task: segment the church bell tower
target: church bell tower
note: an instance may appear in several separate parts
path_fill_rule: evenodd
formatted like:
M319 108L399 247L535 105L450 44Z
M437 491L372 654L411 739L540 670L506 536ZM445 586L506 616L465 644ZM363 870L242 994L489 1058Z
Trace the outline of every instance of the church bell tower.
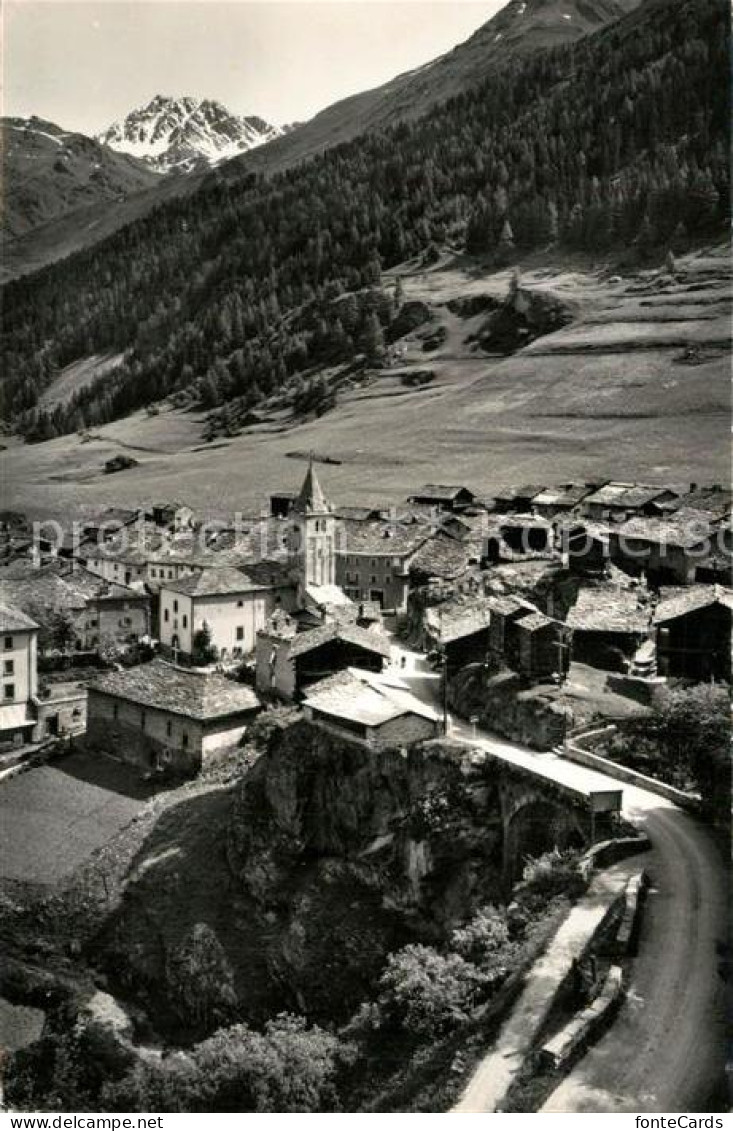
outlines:
M331 508L324 495L313 466L312 458L298 498L294 505L291 519L290 552L298 572L299 587L304 591L310 587L335 586L335 541L336 521Z

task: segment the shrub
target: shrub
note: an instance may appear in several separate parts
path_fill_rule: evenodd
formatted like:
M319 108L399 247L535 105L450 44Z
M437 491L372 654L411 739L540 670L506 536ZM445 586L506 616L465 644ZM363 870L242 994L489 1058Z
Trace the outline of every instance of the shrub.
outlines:
M451 939L452 949L465 959L473 963L483 971L496 974L504 971L508 960L513 949L510 937L506 914L492 905L488 905L480 910L468 924L454 931Z
M523 871L523 880L520 888L524 894L540 896L546 899L565 894L575 896L584 888L584 882L578 870L578 853L574 851L562 851L556 848L533 859L528 860Z
M386 967L380 979L381 993L379 1000L380 1013L383 1020L422 1038L430 1038L466 1021L487 983L487 977L472 964L458 954L440 955L434 948L418 944L410 944L389 957Z
M176 1009L183 1021L207 1027L231 1018L237 1003L232 970L222 946L214 931L206 923L197 923L182 944L172 952L168 960L167 975L169 994Z
M252 1031L245 1023L223 1028L185 1054L177 1053L158 1062L139 1064L120 1081L103 1089L101 1110L113 1111L212 1112L276 1112L297 1113L333 1110L338 1107L337 1076L350 1057L351 1050L335 1036L317 1027L308 1028L304 1019L287 1015L281 1015L267 1023L263 1033Z

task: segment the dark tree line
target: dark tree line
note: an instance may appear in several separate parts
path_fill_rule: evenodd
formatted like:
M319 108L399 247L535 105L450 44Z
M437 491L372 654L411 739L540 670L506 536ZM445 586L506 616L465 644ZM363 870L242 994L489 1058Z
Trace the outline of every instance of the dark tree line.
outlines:
M728 216L728 12L723 0L653 0L618 23L577 44L506 62L489 80L419 119L342 144L308 163L273 177L214 173L195 195L166 203L95 247L4 288L4 413L32 440L100 424L165 397L214 409L233 401L252 407L299 373L370 350L395 313L380 286L380 270L447 244L505 262L514 255L547 245L598 252L633 246L641 257L657 249L679 251L721 231ZM123 353L121 365L48 413L37 410L38 397L63 366L94 353Z

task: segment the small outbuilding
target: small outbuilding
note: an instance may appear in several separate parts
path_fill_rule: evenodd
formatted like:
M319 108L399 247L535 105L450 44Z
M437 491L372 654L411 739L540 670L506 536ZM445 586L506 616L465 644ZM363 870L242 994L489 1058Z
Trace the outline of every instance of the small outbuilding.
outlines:
M329 621L319 626L300 632L292 619L283 615L274 617L269 626L258 633L256 653L256 681L258 690L264 693L273 693L285 699L292 700L300 696L311 684L353 666L379 673L390 654L390 640L378 629L365 629L352 622Z
M657 647L657 669L661 675L705 681L715 678L730 683L733 601L733 590L717 585L703 585L690 588L663 589L653 617Z
M303 702L303 708L308 718L328 731L373 748L409 745L436 737L440 729L440 718L435 711L408 692L357 669L349 669L311 686Z
M458 512L472 505L475 499L474 493L464 485L426 484L407 498L408 502L421 506L429 506L440 510Z
M576 602L568 614L566 625L572 632L572 660L605 670L624 672L639 646L648 636L650 631L651 611L647 592L638 588L624 588L616 584L600 584L581 589Z

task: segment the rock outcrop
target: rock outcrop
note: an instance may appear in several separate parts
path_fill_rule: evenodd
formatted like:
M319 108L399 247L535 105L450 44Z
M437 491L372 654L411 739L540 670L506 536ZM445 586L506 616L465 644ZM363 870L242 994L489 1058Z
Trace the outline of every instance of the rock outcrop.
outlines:
M197 923L205 922L214 930L233 972L239 1014L255 1023L282 1009L292 1009L318 1021L342 1020L371 993L388 953L411 941L439 941L478 906L500 897L501 833L497 771L490 761L458 745L434 741L408 751L397 749L371 751L303 721L273 729L267 750L238 787L223 795L190 800L177 820L175 809L136 863L136 874L117 913L101 933L93 949L124 993L137 992L156 1006L156 1016L174 1015L175 1003L165 985L171 959Z

